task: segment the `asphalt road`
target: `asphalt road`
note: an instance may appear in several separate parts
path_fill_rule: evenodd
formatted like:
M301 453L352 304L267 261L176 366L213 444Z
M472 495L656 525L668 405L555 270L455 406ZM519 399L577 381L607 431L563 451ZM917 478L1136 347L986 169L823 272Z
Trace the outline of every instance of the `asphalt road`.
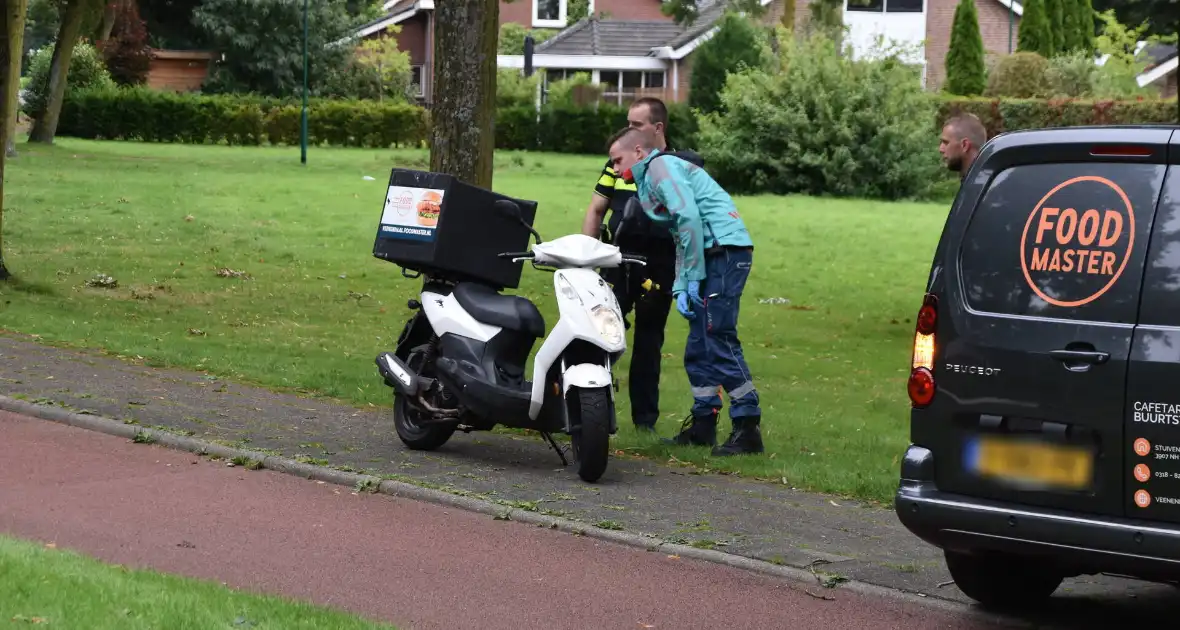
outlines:
M73 549L109 562L222 581L232 587L300 598L411 628L711 628L938 629L980 630L996 627L971 615L898 598L872 596L762 576L723 566L649 552L420 502L371 494L267 471L252 471L173 450L0 412L0 532Z

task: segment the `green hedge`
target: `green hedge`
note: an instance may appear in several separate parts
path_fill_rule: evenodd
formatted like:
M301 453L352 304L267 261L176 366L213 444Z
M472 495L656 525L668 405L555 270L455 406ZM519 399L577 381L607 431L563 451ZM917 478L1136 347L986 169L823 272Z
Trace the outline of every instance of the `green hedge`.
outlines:
M298 145L300 129L300 102L241 95L201 95L158 91L143 88L72 91L64 102L57 135L96 139L137 140L156 142ZM972 112L981 118L991 134L1026 128L1099 124L1175 123L1177 100L1098 101L970 98L942 98L935 129L956 112ZM496 148L602 155L607 137L626 124L627 107L603 104L597 107L545 106L539 114L532 106L498 108L495 119ZM418 146L429 140L429 115L425 109L411 104L312 99L309 109L309 142L318 145L365 147ZM669 141L676 148L697 149L697 120L684 104L669 104Z
M990 136L1002 132L1033 128L1091 125L1124 124L1177 123L1177 99L1153 99L1118 101L1098 101L1074 99L1047 100L1035 99L951 98L941 102L936 128L940 129L947 119L959 112L973 113L985 124Z
M235 145L281 144L297 145L300 139L301 107L300 103L249 96L211 96L138 89L80 91L72 94L64 101L57 135L96 139L132 140L187 143L223 142ZM314 100L309 103L308 130L309 143L357 147L383 147L420 144L428 138L428 119L424 109L413 105L370 101L346 101Z
M226 143L235 145L298 144L300 128L300 103L252 96L176 93L137 88L133 89L78 91L69 95L64 104L57 135L85 138L190 143ZM597 109L567 106L545 107L539 115L532 106L499 108L496 114L496 145L498 149L541 150L568 153L603 154L605 140L615 131L627 124L627 107L601 104ZM312 100L309 104L309 143L339 146L374 147L417 145L428 140L429 126L427 110L415 105L366 101ZM669 109L671 138L678 148L694 148L697 129L695 118L684 105L672 104Z

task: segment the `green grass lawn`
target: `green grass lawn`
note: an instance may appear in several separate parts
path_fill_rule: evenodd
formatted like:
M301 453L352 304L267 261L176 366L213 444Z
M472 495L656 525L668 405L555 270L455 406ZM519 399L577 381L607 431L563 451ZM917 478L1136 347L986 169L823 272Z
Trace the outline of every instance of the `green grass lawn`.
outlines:
M216 583L108 565L70 551L46 549L40 545L0 536L0 625L7 627L37 627L86 630L182 629L249 628L253 630L276 629L384 629L393 630L392 626L374 623L353 616L300 602L231 590Z
M391 166L425 167L425 152L312 149L307 167L300 166L298 149L203 147L90 142L61 138L55 148L26 147L8 169L4 255L21 284L0 287L0 326L55 342L102 348L164 364L195 368L270 386L302 389L360 404L390 405L390 392L375 372L373 356L391 346L408 313L404 303L420 286L370 254ZM625 395L621 396L619 447L785 482L801 487L887 500L895 487L898 459L906 444L908 409L905 387L911 335L929 264L947 209L946 205L764 196L737 200L758 247L743 306L739 331L762 398L767 453L759 458L713 459L702 449L665 450L631 431ZM537 228L547 240L578 230L603 158L500 153L496 157L495 190L539 201ZM665 349L660 432L670 436L692 403L681 359L687 324L673 310ZM535 299L550 324L557 319L550 275L525 266L520 293ZM99 273L118 280L115 289L86 286ZM220 277L222 268L250 275ZM625 388L625 365L618 368Z

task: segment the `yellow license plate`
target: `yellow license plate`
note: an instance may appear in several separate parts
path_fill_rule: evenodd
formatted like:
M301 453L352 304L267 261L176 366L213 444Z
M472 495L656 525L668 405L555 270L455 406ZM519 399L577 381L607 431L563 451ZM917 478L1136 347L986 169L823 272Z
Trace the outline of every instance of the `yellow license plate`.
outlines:
M991 438L979 438L974 444L970 444L966 455L968 467L981 476L1009 481L1022 485L1037 487L1053 487L1069 489L1081 489L1090 486L1093 472L1093 457L1091 452L1083 447L1055 445L1025 440L1003 440Z

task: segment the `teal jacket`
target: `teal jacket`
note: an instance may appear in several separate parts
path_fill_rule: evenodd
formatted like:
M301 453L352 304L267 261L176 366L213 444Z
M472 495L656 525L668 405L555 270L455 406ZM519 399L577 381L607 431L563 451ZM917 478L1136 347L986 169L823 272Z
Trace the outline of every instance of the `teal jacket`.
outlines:
M704 249L717 246L753 247L752 239L731 197L701 168L672 154L656 159L662 152L655 150L630 169L643 210L655 223L667 225L678 238L676 265L676 278L673 285L673 292L684 291L690 281L704 282L706 275Z

